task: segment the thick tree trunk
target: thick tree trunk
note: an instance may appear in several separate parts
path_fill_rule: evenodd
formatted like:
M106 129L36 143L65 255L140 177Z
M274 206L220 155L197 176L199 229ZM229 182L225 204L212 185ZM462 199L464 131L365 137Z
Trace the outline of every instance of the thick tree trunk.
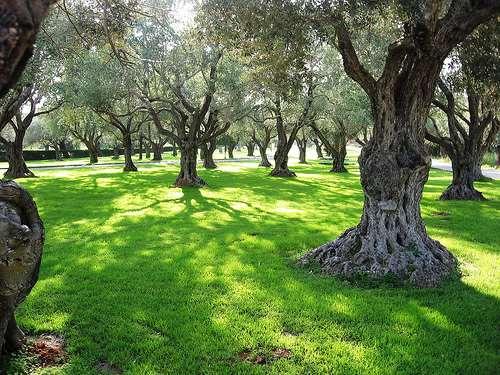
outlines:
M216 142L210 142L206 145L202 145L201 150L202 148L204 156L203 163L204 168L209 169L213 169L217 168L217 166L214 161L213 156L214 153L216 149Z
M26 164L23 156L22 145L22 141L16 141L8 143L6 146L6 155L8 162L8 168L4 175L5 178L9 179L13 179L31 177L36 177L29 169Z
M120 153L120 147L119 145L115 145L114 149L113 150L113 154L112 159L115 160L119 159Z
M161 161L162 159L162 148L163 148L161 144L153 143L151 145L153 149L153 161Z
M476 175L474 170L475 166L475 161L471 158L456 157L452 159L452 164L453 178L452 182L442 194L440 198L442 200L485 200L485 199L481 192L477 191L474 187L474 183Z
M268 159L266 151L267 151L267 147L264 147L258 146L261 159L259 166L265 167L267 168L272 166Z
M17 307L27 296L37 281L42 253L44 237L44 231L43 224L39 217L35 203L27 192L15 183L11 182L0 182L0 356L3 351L12 351L20 349L24 341L24 335L17 325L14 314Z
M133 151L133 147L130 133L127 133L123 134L123 141L124 153L125 163L123 171L126 172L136 172L137 168L134 164L132 158Z
M180 171L174 185L177 187L200 187L206 185L205 181L197 175L197 145L187 142L181 146Z
M247 152L247 156L252 157L254 156L255 146L255 144L251 141L246 144Z
M340 141L337 146L337 153L333 155L332 156L332 168L329 172L338 173L344 173L348 171L345 167L345 160L347 152L346 147L346 142L342 141Z
M289 150L285 147L281 147L278 143L278 146L274 155L275 166L273 170L271 171L270 175L277 177L294 177L297 175L288 168L288 154Z

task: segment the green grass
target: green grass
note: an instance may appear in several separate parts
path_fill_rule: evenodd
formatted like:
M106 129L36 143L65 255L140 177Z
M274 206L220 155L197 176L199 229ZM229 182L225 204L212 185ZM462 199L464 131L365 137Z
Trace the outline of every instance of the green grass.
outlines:
M125 174L117 168L39 171L39 178L21 181L35 197L47 229L45 250L39 283L18 311L18 322L30 333L57 332L67 338L69 363L49 373L98 374L97 364L104 361L124 370L125 374L250 373L322 374L326 373L405 374L494 374L500 362L500 240L498 223L500 218L500 185L497 181L476 184L490 200L486 202L443 202L436 200L449 181L451 174L432 170L421 208L430 234L444 243L459 258L464 276L433 290L393 288L362 289L331 278L313 274L295 266L295 259L309 249L326 242L357 223L363 206L358 171L351 167L349 174L331 175L326 165L294 166L298 179L267 178L267 171L250 165L233 163L212 171L199 170L211 186L203 189L170 189L177 172L176 166L143 166L140 172ZM292 357L260 365L239 360L238 353L248 350L265 355L277 348L289 348Z

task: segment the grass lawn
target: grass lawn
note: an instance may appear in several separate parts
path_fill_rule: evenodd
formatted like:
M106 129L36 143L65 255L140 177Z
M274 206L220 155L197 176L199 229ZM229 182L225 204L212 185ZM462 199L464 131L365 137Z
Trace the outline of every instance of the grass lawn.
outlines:
M322 374L326 373L405 374L497 374L500 360L500 182L477 183L489 202L443 202L436 200L451 178L451 174L432 170L421 208L430 234L447 246L460 260L463 277L434 290L383 287L375 289L354 287L345 282L314 274L295 266L295 259L309 249L328 241L358 222L363 202L358 171L351 165L349 174L336 175L328 173L329 165L294 166L298 176L295 180L266 177L267 171L248 163L231 163L212 171L199 170L210 186L202 189L170 189L177 173L176 166L142 166L140 172L123 174L119 167L94 169L37 171L40 178L20 181L35 197L46 226L46 243L40 280L25 303L18 309L18 322L29 333L57 332L65 337L68 345L68 363L41 373L99 374L99 364L105 362L127 374L250 373ZM289 349L289 358L272 359L275 349ZM266 364L254 364L257 355L268 360ZM11 363L11 371L21 363Z

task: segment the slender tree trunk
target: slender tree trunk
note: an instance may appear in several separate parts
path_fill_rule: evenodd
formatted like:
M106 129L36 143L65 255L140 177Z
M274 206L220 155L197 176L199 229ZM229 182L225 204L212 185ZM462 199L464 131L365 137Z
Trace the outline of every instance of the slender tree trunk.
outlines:
M14 182L0 182L0 356L3 351L14 351L20 349L24 341L24 335L17 325L14 314L17 307L27 296L37 281L42 253L44 236L44 229L35 204L29 193Z
M133 149L132 141L130 133L126 133L124 134L123 135L123 141L124 153L125 163L123 171L126 172L133 172L137 171L137 167L134 164L132 159Z
M145 143L145 157L146 159L150 159L151 157L151 144L149 141Z
M495 148L496 158L496 166L497 168L500 167L500 143L498 145L497 144Z
M348 171L345 167L345 160L347 152L346 148L347 144L344 138L343 138L339 140L338 139L337 148L337 152L334 154L332 154L332 168L329 172L338 173L344 173Z
M153 149L153 161L161 161L162 159L162 151L163 145L162 147L161 143L151 143L151 145Z
M175 156L173 157L177 156L177 147L176 142L172 142L172 156Z
M266 151L267 151L267 147L261 147L260 145L258 146L261 159L261 161L259 165L260 166L268 168L272 166L268 159Z
M246 144L247 150L247 156L252 157L254 156L255 146L254 142L251 141Z
M234 150L236 146L236 144L230 143L228 146L227 151L228 149L228 158L230 159L234 159Z
M113 150L113 154L112 159L115 160L119 159L120 153L120 147L117 143L117 146L116 144Z
M442 194L440 198L442 200L485 200L484 196L474 188L475 174L474 167L475 169L475 163L474 158L470 157L463 158L461 155L460 157L454 157L451 159L452 163L453 178L452 182Z
M139 136L139 158L137 159L142 160L143 158L143 147L144 145L142 132Z
M214 161L213 156L214 153L216 149L216 143L215 141L211 141L206 145L202 145L202 148L204 156L203 162L204 168L209 169L213 169L217 168L217 166Z
M206 185L205 181L197 175L197 156L198 150L196 145L189 142L187 142L181 145L180 171L174 185L177 187L200 187Z
M22 144L22 140L17 139L16 135L16 140L5 145L6 149L6 155L8 162L8 168L4 175L5 178L9 179L13 179L31 177L35 177L35 175L30 171L25 162L23 155Z
M322 159L324 158L322 150L322 146L320 141L314 137L313 142L315 144L316 154L317 152L317 157L318 159Z
M306 154L307 142L305 139L299 140L301 139L296 139L296 143L299 149L299 163L304 164L306 164L307 163L306 158Z

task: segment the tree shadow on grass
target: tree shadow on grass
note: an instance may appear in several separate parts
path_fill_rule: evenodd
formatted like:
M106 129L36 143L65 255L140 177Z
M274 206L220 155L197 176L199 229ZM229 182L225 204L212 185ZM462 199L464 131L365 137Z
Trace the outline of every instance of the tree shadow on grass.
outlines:
M71 373L97 373L96 364L106 361L130 373L329 373L483 373L494 372L498 357L499 299L460 281L454 281L435 290L399 289L358 289L338 280L312 274L291 264L297 255L333 238L346 228L357 223L362 205L362 197L356 175L332 185L330 179L303 183L297 180L265 179L253 170L239 173L211 172L206 174L214 189L171 189L166 186L177 173L167 169L130 176L117 173L99 173L55 181L42 179L29 186L36 196L47 227L47 243L40 282L19 312L20 324L32 331L55 330L67 336L70 360L67 371ZM293 357L259 366L240 360L237 354L245 350L268 351L278 347L290 348ZM51 188L56 183L63 188L56 191ZM487 218L481 216L477 219L485 225Z

